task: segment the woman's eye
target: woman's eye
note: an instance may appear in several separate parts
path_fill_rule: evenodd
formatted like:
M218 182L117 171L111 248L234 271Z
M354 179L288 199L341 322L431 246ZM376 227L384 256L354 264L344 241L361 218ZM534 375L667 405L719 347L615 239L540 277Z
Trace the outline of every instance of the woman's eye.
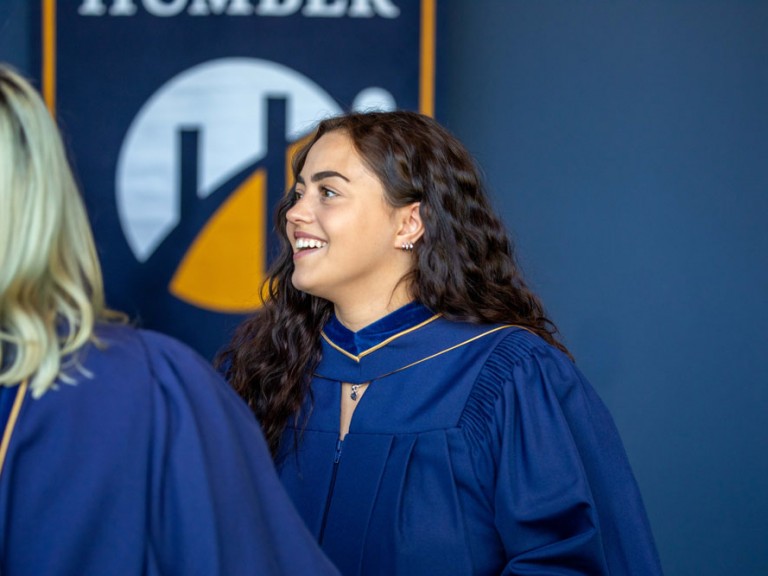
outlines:
M293 198L294 202L296 202L300 200L303 196L303 191L297 190L295 190L294 193Z
M321 191L322 196L326 198L330 198L338 195L336 192L328 188L322 186Z

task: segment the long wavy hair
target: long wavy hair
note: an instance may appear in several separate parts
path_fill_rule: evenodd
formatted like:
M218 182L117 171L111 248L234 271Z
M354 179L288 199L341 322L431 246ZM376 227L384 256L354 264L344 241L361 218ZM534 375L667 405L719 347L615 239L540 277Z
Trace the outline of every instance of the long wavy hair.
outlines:
M365 164L382 182L387 201L395 208L419 202L425 232L414 248L416 264L406 279L414 299L447 318L475 323L505 323L521 325L567 353L556 337L557 329L547 317L538 298L527 286L516 263L512 244L504 225L491 206L476 165L464 146L434 119L411 111L351 113L323 120L307 143L295 155L292 166L294 183L314 143L329 132L339 131L349 136ZM294 289L291 279L294 268L292 248L286 233L286 214L294 202L293 188L278 204L276 222L282 248L268 275L263 306L238 327L231 341L216 358L232 385L248 403L260 421L273 454L278 450L280 438L290 419L297 421L309 391L310 378L321 356L320 332L334 309L331 302Z
M13 386L26 379L34 397L39 397L52 387L57 378L65 382L74 382L73 373L68 369L77 367L73 354L92 338L94 323L101 318L112 318L117 315L105 309L101 272L86 213L67 160L57 126L34 88L10 67L0 64L0 385Z

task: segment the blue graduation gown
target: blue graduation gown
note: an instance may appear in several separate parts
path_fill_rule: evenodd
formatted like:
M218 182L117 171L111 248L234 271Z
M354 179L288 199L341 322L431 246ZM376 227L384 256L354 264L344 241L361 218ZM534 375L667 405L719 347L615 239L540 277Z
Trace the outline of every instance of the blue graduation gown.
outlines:
M445 320L415 302L354 334L333 318L324 329L322 358L312 382L313 399L305 429L288 429L278 464L280 476L296 506L324 550L345 575L608 575L658 575L661 569L638 489L612 418L590 385L566 355L530 332L513 326L474 325ZM347 437L339 443L340 382L370 384L355 410Z
M38 399L24 397L0 478L0 572L3 576L236 575L338 575L306 529L280 484L256 420L240 398L202 358L180 343L160 334L123 327L99 327L98 336L107 347L87 346L78 357L92 378L75 373L77 385L61 384ZM1 405L7 406L16 389L3 388Z

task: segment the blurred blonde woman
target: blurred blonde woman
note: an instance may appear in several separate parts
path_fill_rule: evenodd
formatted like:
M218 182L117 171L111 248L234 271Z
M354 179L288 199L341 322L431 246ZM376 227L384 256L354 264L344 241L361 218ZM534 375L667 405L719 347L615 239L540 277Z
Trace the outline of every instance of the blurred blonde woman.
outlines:
M0 431L0 572L5 576L33 575L242 574L336 574L335 570L317 548L281 488L256 420L242 401L198 355L184 345L161 334L135 329L105 307L100 268L87 218L54 121L33 86L8 67L0 63Z

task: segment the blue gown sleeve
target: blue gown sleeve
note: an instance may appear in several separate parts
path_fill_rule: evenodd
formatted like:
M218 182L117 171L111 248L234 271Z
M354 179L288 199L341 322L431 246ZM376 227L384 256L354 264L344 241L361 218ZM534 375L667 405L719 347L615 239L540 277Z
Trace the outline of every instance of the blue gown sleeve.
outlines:
M152 538L149 562L159 574L204 574L208 576L239 574L279 574L338 575L337 571L321 552L282 488L256 419L244 403L205 361L181 344L158 334L144 333L153 377L157 380L152 401L153 449L150 481L156 507L150 517Z
M485 484L495 512L495 523L508 559L503 575L658 575L662 572L642 500L617 430L606 407L569 358L530 333L519 331L508 336L491 355L478 381L478 394L472 409L483 414L487 427L476 443L478 448L477 471L493 479Z

